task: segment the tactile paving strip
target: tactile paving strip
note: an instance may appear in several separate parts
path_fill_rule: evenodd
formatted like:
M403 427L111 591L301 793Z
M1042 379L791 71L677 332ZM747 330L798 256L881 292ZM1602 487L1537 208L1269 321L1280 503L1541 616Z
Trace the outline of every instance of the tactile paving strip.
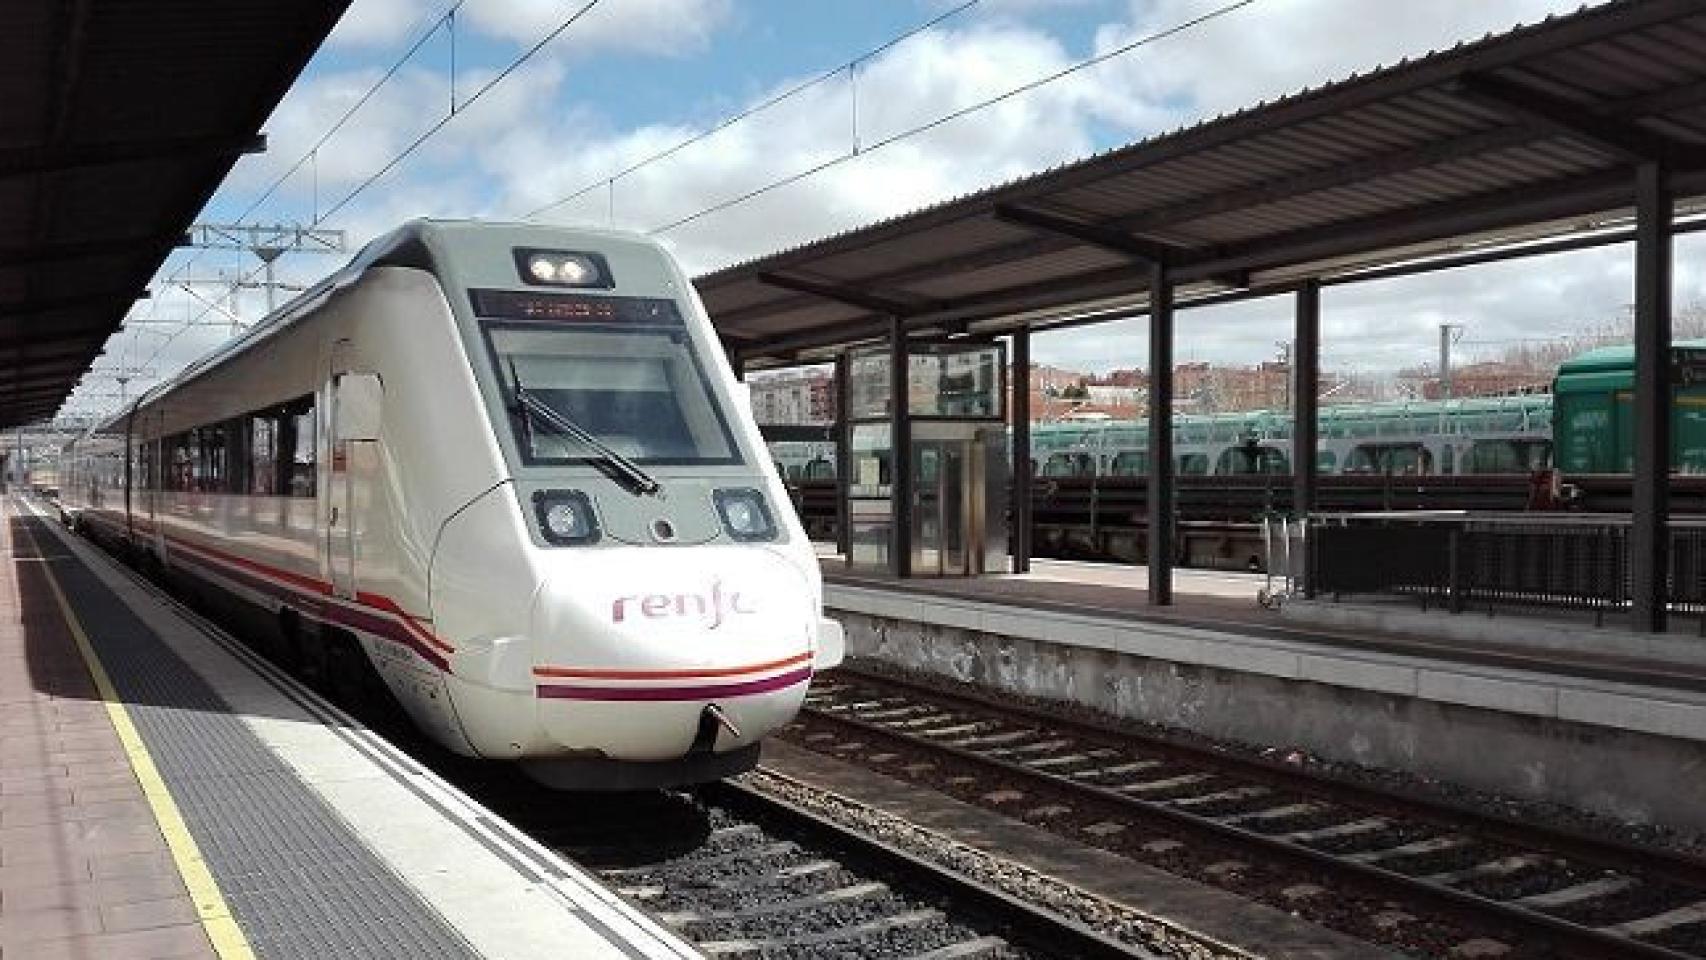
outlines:
M478 954L354 835L349 826L255 736L217 695L79 560L57 545L51 533L38 527L33 533L44 551L64 558L52 567L183 815L206 862L256 955L264 960L401 960L477 958Z

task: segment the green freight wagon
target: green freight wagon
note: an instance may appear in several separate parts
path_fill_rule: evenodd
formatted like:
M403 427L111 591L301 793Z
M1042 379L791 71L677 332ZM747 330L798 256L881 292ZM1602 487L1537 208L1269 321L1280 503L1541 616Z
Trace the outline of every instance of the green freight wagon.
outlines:
M1634 380L1634 349L1626 344L1589 351L1561 364L1554 383L1554 440L1556 465L1566 473L1630 473L1633 467L1632 403ZM1706 473L1706 340L1680 341L1673 345L1673 383L1675 390L1672 425L1672 466L1684 473Z

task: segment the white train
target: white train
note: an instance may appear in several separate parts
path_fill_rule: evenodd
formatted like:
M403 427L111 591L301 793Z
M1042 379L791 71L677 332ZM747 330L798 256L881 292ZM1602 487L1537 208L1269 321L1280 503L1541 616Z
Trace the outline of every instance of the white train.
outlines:
M414 222L370 244L346 267L70 446L62 462L61 504L69 522L261 611L277 626L278 653L329 687L354 687L368 663L420 727L456 753L521 762L537 778L566 788L625 788L712 780L755 764L760 738L794 717L812 674L841 662L841 627L823 616L819 568L694 289L666 252L649 239L611 232L463 222Z

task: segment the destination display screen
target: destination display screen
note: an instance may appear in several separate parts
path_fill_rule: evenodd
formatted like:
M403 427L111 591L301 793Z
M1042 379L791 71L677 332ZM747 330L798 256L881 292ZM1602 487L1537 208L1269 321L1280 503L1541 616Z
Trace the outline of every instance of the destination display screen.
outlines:
M481 317L614 325L683 326L683 320L675 301L659 298L594 296L510 290L472 289L469 294L475 314Z

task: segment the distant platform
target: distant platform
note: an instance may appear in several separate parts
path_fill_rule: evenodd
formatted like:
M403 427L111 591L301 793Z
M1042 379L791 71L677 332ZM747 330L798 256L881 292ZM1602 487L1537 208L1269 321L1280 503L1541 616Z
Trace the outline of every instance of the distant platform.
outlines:
M532 841L225 635L176 610L103 554L66 533L29 502L10 497L0 505L0 937L0 954L33 960L164 957L275 958L439 958L694 957L696 952L577 868Z
M1678 785L1678 770L1698 769L1706 750L1706 641L1693 636L1692 620L1659 637L1594 626L1588 617L1429 612L1412 602L1342 603L1289 600L1277 611L1256 602L1264 575L1176 570L1174 605L1149 607L1142 567L1036 560L1031 574L907 580L850 571L834 556L824 562L827 606L848 625L848 652L1020 693L1078 702L1107 712L1259 744L1296 746L1333 759L1406 769L1495 791L1583 806L1622 817L1706 829L1706 782Z

